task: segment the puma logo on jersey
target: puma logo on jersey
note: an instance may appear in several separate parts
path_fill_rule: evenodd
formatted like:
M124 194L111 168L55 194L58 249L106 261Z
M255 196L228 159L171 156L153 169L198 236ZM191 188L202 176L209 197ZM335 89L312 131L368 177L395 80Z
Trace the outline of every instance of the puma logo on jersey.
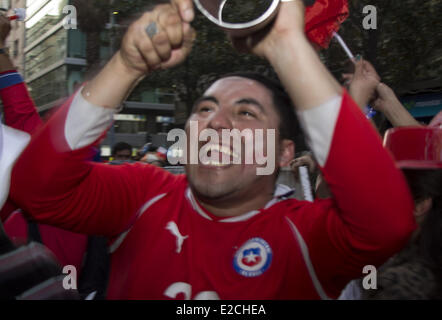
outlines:
M181 235L180 231L179 231L178 227L175 222L172 221L167 224L166 229L170 231L172 235L174 235L176 238L176 243L177 247L176 249L176 253L180 253L182 249L183 241L189 237L188 235L185 236Z

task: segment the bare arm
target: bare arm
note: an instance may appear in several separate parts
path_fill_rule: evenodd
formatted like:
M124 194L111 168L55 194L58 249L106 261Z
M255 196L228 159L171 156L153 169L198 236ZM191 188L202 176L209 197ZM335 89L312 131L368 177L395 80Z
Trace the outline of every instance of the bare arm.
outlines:
M131 191L129 185L138 184L156 180L155 188L149 188L153 196L161 189L161 185L168 187L173 184L173 176L149 166L111 166L88 162L91 156L91 146L96 143L111 122L113 114L118 106L138 80L155 68L168 68L182 61L189 52L194 36L189 24L183 22L173 5L160 5L133 24L124 38L122 48L93 80L84 88L69 99L34 136L30 144L14 167L11 189L11 199L35 218L43 222L78 232L108 235L116 235L127 227L137 210L150 196L143 187L140 193ZM151 41L144 28L152 22L157 23L159 32ZM155 41L159 42L157 46L152 45ZM109 217L113 211L117 215Z
M0 54L0 73L2 73L6 71L14 70L15 68L7 54ZM4 48L4 44L3 46L0 42L0 48Z
M2 13L0 11L0 48L5 49L6 43L6 39L10 33L11 27L9 19ZM0 54L0 73L2 72L9 71L15 69L14 65L12 63L7 54Z
M405 108L398 99L395 94L393 90L384 83L380 83L377 90L379 96L374 104L374 108L384 114L394 127L407 126L421 126L421 124L415 119L412 116Z
M380 78L375 69L368 61L364 60L355 61L355 70L354 74L344 74L343 77L350 81L349 88L349 92L352 97L361 109L361 110L365 111L366 106L374 99L376 93L376 89L380 82Z
M381 139L354 101L344 91L322 63L314 50L304 35L303 15L305 9L300 1L283 2L271 31L266 35L252 49L253 53L265 58L271 63L293 101L300 121L307 136L307 140L333 196L329 209L318 214L315 219L307 219L305 230L299 222L300 232L309 244L310 257L319 279L332 294L336 295L340 289L335 280L341 276L342 284L361 271L364 265L370 264L379 265L405 244L415 226L412 213L413 203L405 181L401 173L396 167L391 157L383 147ZM312 212L324 202L318 201L311 205Z
M304 19L305 9L302 1L294 1L282 3L278 16L270 32L261 39L262 35L256 35L252 42L258 42L252 49L253 53L265 58L271 63L299 111L314 108L328 101L334 97L341 95L342 91L341 87L320 60L316 52L309 42L304 32Z
M0 53L0 96L3 103L4 109L5 124L15 129L21 130L32 134L35 130L42 122L34 103L30 96L26 86L20 74L16 71L14 66L7 53ZM5 48L6 39L9 34L11 27L9 19L0 13L0 48Z

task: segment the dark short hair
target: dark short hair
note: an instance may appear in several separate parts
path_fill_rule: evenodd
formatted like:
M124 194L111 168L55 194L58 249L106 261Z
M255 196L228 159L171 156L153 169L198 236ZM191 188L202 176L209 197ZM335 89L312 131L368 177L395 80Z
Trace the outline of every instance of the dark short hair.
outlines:
M295 142L297 151L307 150L303 134L300 128L299 122L295 112L294 106L289 96L279 81L271 79L258 73L252 72L236 72L224 75L217 79L217 80L229 77L239 77L253 80L261 84L269 90L272 94L273 103L275 106L280 119L279 128L279 132L281 139L288 139Z
M125 142L118 142L120 143L115 144L113 148L112 155L115 156L117 152L124 150L130 150L131 153L132 151L132 146L129 144Z
M432 198L432 208L427 213L422 225L418 240L419 248L419 254L428 260L432 261L437 270L438 274L442 273L442 169L403 169L402 171L406 177L410 190L415 201L417 203L428 198Z

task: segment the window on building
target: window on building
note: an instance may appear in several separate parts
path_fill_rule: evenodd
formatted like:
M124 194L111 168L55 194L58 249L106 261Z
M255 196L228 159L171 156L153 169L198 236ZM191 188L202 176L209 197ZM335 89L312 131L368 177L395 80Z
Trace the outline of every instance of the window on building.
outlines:
M29 86L32 91L32 96L37 106L43 106L46 104L51 103L57 100L68 96L67 85L67 69L66 64L54 70L35 80L28 83Z
M11 1L9 0L5 0L1 1L1 7L5 9L10 9L11 7Z
M147 129L146 116L142 115L118 114L114 116L114 121L115 119L114 125L115 133L126 133L131 134L146 133Z
M26 54L26 78L29 79L48 68L58 63L64 59L66 55L67 47L67 30L61 28L55 33L46 39L30 50Z

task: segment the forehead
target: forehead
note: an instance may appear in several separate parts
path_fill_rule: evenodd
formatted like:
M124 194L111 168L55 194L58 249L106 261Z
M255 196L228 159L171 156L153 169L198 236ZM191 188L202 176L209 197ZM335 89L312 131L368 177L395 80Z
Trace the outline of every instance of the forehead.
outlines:
M236 77L228 77L220 79L215 82L208 88L204 94L204 96L212 96L218 99L222 99L223 98L228 99L253 98L257 100L261 103L266 106L273 107L273 103L272 94L270 90L260 83L254 80L235 76Z

